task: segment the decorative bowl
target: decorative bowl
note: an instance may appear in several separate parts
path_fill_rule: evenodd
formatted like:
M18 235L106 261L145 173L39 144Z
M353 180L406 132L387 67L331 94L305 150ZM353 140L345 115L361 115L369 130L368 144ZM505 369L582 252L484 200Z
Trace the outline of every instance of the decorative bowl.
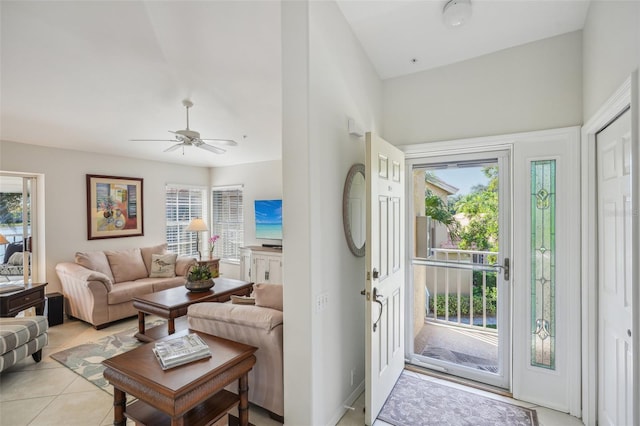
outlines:
M206 279L208 280L192 281L187 280L185 286L189 291L194 292L202 292L210 290L215 284L214 279Z

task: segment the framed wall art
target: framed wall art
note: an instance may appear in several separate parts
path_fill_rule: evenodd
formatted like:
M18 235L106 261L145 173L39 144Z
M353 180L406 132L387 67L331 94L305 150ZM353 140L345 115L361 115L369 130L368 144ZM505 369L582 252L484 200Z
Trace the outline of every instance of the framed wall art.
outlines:
M87 214L88 240L96 239L139 236L143 235L143 179L139 178L93 175L86 175L87 195Z

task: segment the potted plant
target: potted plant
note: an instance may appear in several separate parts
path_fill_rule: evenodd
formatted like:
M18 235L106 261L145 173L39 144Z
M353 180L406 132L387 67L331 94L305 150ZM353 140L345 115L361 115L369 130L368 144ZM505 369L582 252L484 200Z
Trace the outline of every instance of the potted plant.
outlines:
M213 275L208 265L206 264L195 264L189 267L187 275L187 281L185 285L188 290L196 292L201 291L206 291L214 286Z

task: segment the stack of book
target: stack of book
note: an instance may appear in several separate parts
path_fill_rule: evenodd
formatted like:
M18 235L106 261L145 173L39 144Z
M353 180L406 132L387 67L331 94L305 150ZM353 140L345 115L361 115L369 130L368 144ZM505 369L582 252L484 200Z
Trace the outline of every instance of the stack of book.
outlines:
M192 333L181 337L164 341L156 342L153 351L157 358L163 370L169 369L181 365L197 360L210 357L211 352L207 344L196 334Z

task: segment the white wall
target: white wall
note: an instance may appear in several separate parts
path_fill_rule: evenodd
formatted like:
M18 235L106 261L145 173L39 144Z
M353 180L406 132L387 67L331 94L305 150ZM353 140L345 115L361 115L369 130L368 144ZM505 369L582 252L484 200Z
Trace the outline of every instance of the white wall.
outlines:
M632 72L640 67L640 1L600 1L593 0L590 5L583 32L583 95L584 99L583 108L584 123L588 122L604 104L622 85ZM583 418L587 425L597 424L597 403L589 403L597 399L596 382L592 374L588 374L590 368L595 368L597 360L587 359L582 371L586 374L583 390ZM640 370L634 367L633 387L636 398L640 391ZM595 330L588 336L589 328L583 335L588 345L597 338ZM636 332L633 350L637 354L639 345ZM640 316L636 315L636 328L640 330ZM636 403L635 414L637 424L640 412ZM597 303L587 301L584 308L597 305ZM635 123L640 119L640 111L635 111ZM633 302L636 306L635 313L640 300L636 295ZM640 88L638 93L631 95L640 98ZM598 326L594 324L591 329L596 330ZM592 312L586 312L587 318ZM639 194L636 188L635 197ZM589 293L585 288L585 295Z
M364 259L352 256L344 237L342 221L342 191L347 172L352 164L364 161L364 139L350 136L347 131L347 116L354 118L367 130L378 131L381 117L381 83L334 2L283 2L283 83L284 87L283 150L285 233L284 239L285 325L285 418L288 425L316 425L335 424L346 410L342 407L361 393L364 376L364 299L359 293L364 285ZM317 296L322 294L328 297L328 306L321 313L311 309ZM355 372L354 385L350 384L351 369Z
M75 252L81 251L128 248L154 245L165 241L165 183L177 183L206 186L209 180L209 168L180 166L173 164L44 147L33 145L2 141L0 145L0 170L45 174L45 230L45 244L47 293L62 291L54 266L61 261L73 261ZM86 174L97 174L143 178L143 198L144 236L135 237L88 240L87 233Z
M583 31L583 95L584 99L583 110L584 122L587 122L602 105L622 84L629 76L633 70L640 66L640 2L634 1L592 1L588 13Z
M210 187L236 185L243 185L244 242L245 246L254 245L259 245L263 242L255 239L255 228L254 199L282 199L282 160L264 162L238 165L234 166L211 168ZM226 263L220 265L222 274L228 277L239 279L240 275L239 265Z
M405 144L513 133L576 125L582 123L582 60L581 31L571 33L511 48L447 66L384 81L383 110L384 138L395 144Z

